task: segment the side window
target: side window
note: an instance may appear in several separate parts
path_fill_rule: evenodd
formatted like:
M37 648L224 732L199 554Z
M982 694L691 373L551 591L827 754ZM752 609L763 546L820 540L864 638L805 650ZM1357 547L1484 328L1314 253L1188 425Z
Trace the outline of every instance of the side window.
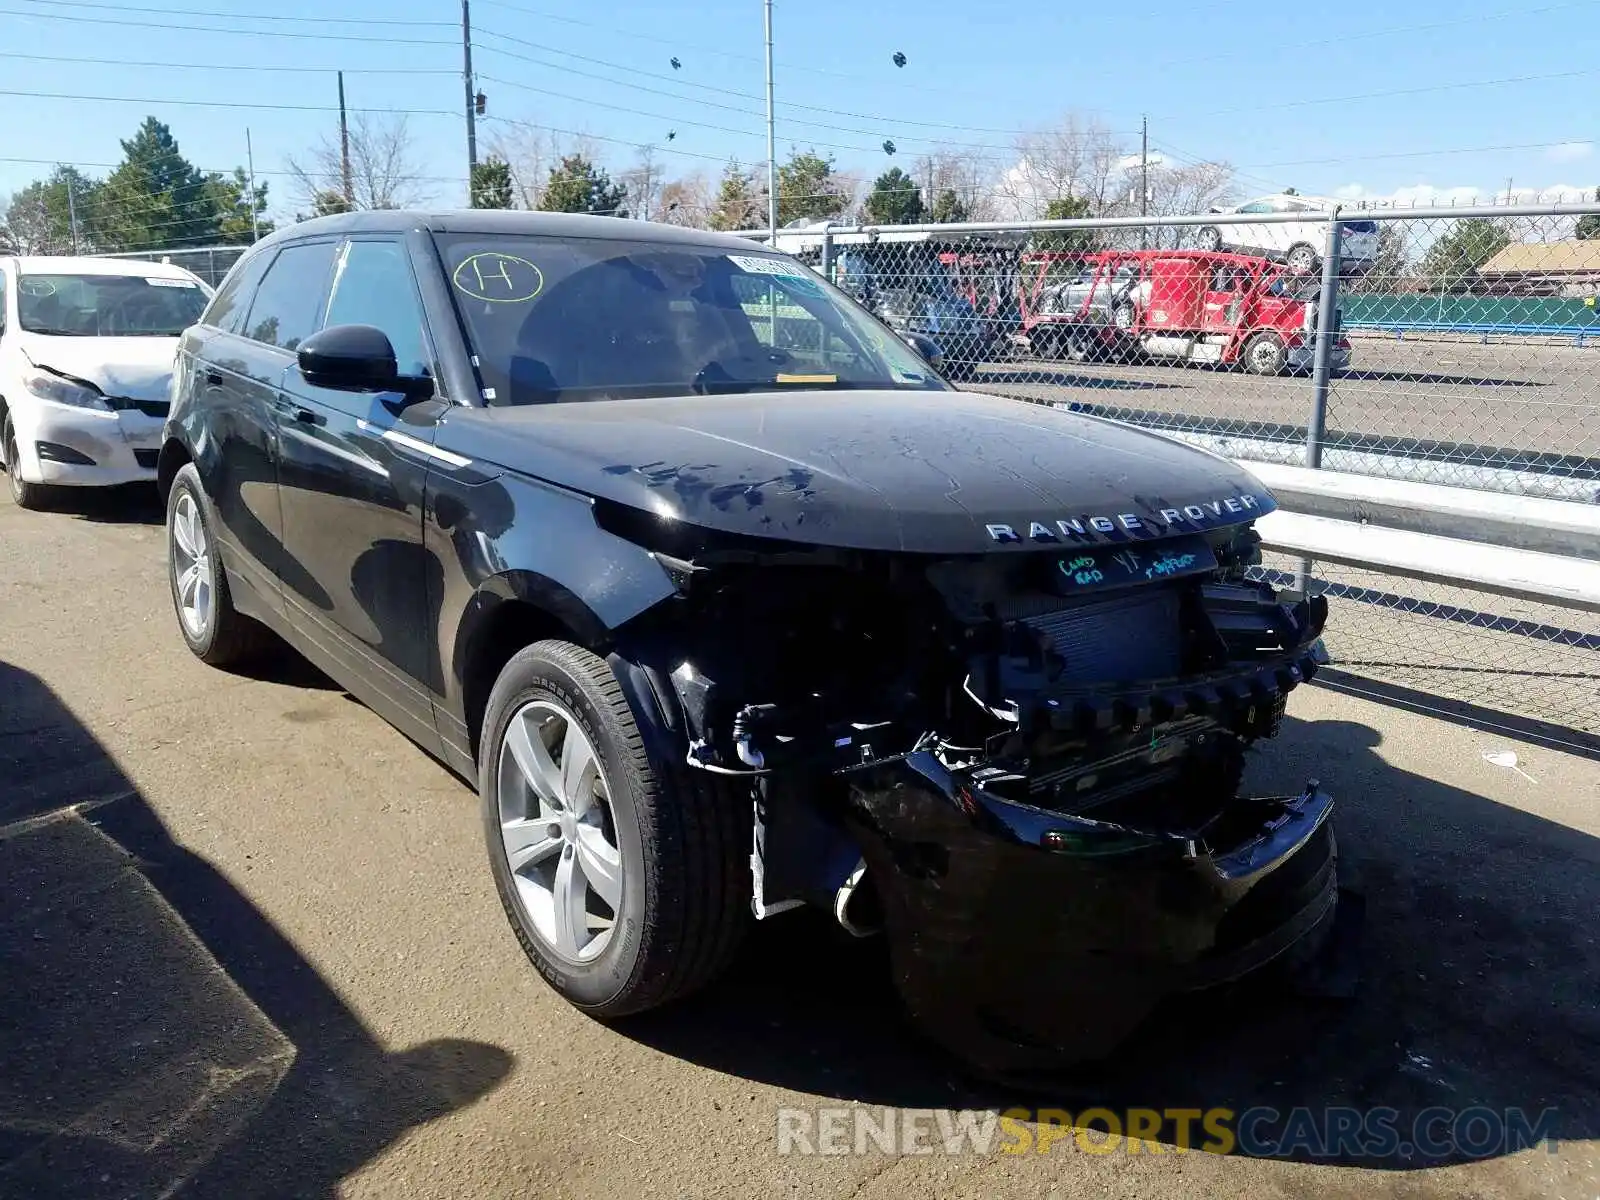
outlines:
M251 304L243 333L252 340L292 351L318 328L336 247L333 241L286 246L267 270Z
M432 375L424 332L424 319L406 252L402 244L391 241L348 241L340 259L324 325L367 324L385 332L395 351L398 368L402 376Z
M231 272L206 311L202 314L201 323L227 332L240 333L251 295L274 256L268 252L256 255L241 264L240 269Z

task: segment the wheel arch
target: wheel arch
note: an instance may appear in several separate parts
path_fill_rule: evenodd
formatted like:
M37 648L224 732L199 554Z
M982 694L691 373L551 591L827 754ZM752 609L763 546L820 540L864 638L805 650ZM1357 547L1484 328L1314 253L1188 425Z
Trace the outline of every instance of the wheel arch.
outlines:
M193 462L193 457L184 443L176 437L169 437L164 442L159 452L157 467L157 488L163 504L167 501L174 479L183 466Z
M476 761L489 695L506 662L519 651L539 641L555 639L573 643L605 657L612 637L604 623L582 600L562 584L536 572L519 570L498 574L479 585L455 635L451 669L458 691L472 755Z

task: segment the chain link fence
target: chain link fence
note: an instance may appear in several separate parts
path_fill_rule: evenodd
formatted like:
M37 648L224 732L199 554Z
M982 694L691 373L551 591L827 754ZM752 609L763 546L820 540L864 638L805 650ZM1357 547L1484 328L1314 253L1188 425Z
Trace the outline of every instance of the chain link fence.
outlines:
M165 262L187 270L199 277L215 290L227 273L250 247L246 245L223 245L164 250L118 252L99 255L101 257L128 258L154 262Z
M814 225L751 234L799 257L903 332L932 340L961 386L1134 423L1234 457L1586 503L1600 501L1600 205L1332 212L1286 197L1274 213L1227 212L1150 221L1131 219L865 228ZM1345 670L1600 734L1600 632L1593 615L1329 566L1315 573L1337 602L1328 647Z

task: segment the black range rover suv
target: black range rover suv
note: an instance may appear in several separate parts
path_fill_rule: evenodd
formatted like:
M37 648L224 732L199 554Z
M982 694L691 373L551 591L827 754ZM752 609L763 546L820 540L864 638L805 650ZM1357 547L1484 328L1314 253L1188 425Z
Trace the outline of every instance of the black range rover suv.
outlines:
M1277 731L1286 694L1316 670L1326 602L1278 594L1246 573L1260 558L1252 521L1275 506L1263 487L1234 463L1143 431L1026 402L955 390L869 313L795 260L731 237L610 218L537 214L372 212L303 222L253 246L182 341L158 474L166 499L171 588L180 631L195 655L220 667L290 645L479 790L491 871L513 929L538 970L569 1002L603 1019L658 1006L708 982L727 963L750 919L816 904L853 934L885 936L897 985L918 1025L981 1069L1001 1074L1103 1055L1163 998L1311 952L1331 923L1336 899L1330 799L1312 783L1299 796L1240 796L1246 748Z

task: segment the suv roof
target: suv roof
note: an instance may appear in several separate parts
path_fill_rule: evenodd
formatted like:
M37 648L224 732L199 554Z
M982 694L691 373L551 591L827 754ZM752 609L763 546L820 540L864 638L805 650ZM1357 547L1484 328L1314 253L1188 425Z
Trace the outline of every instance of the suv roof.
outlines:
M747 252L766 248L762 243L731 235L625 218L579 214L477 209L415 210L371 210L316 218L281 229L256 245L268 246L321 234L344 234L368 232L398 233L421 229L439 233L489 234L573 238L645 240Z

